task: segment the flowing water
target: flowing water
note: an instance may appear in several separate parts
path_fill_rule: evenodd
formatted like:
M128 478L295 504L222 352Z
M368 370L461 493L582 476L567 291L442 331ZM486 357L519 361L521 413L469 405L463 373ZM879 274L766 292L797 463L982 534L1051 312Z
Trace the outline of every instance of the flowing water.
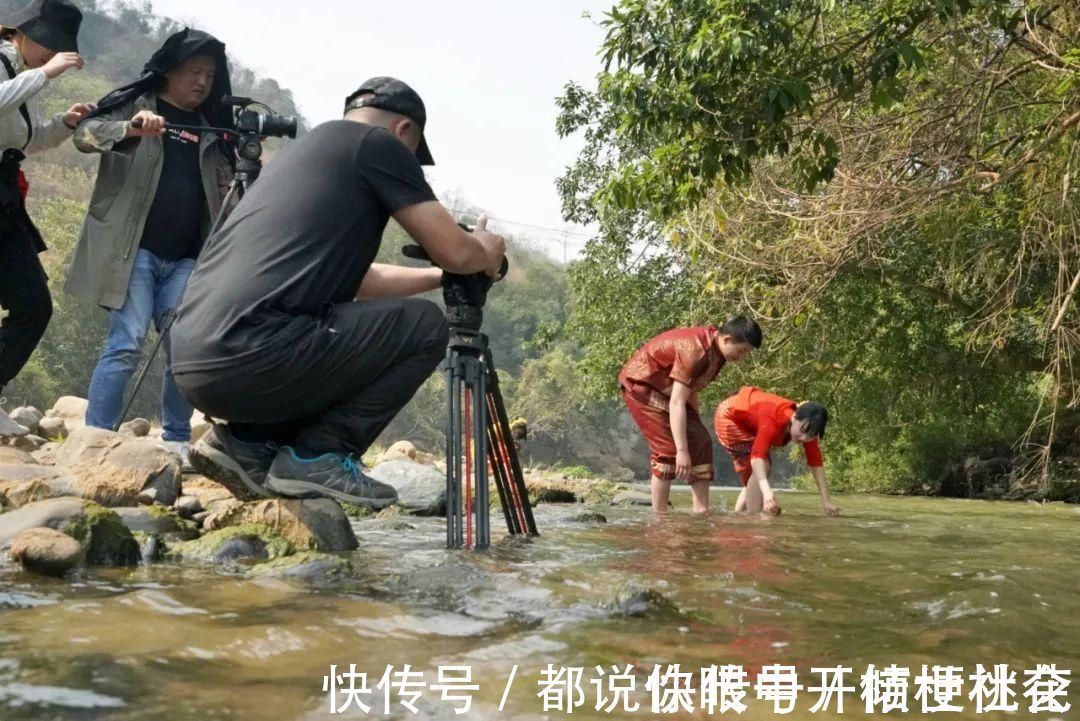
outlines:
M784 516L766 521L719 513L704 518L678 512L658 521L644 508L602 508L607 524L577 521L582 506L542 506L536 509L542 536L532 542L502 541L486 554L444 551L444 528L437 519L358 522L361 550L350 556L356 571L349 583L319 587L278 580L251 580L238 569L200 569L163 565L127 571L92 571L74 580L47 581L11 572L0 576L0 720L99 720L114 721L309 721L333 718L511 719L710 718L696 677L679 713L652 713L650 674L732 664L745 668L751 681L771 663L796 666L803 686L818 686L812 667L851 667L844 711L810 712L819 694L801 691L791 718L867 718L859 680L869 665L910 668L909 712L889 716L923 718L913 683L922 666L957 666L970 676L977 665L1007 664L1017 673L1018 714L978 713L965 678L959 712L936 714L936 718L1031 718L1022 685L1024 671L1045 663L1080 670L1079 507L857 496L839 497L845 517L823 518L813 495L784 494ZM422 683L416 714L399 703L408 697L393 691L387 714L379 682L388 666L401 673L407 665L424 676L397 676ZM548 665L554 671L582 667L578 691L551 693L549 701L577 702L572 712L543 709ZM472 697L469 711L456 716L461 701L442 700L438 670L451 682L452 667L466 667L479 690L446 694ZM331 716L331 695L323 689L332 664L344 675L352 664L368 677L369 695L343 693L364 686L343 676L334 705L351 704L343 715ZM757 699L751 687L741 719L775 718L772 701ZM595 706L619 697L610 690L618 679L637 688L610 711ZM1039 714L1038 718L1080 718L1080 694L1072 688L1068 712ZM713 504L733 505L734 496L722 494ZM365 701L372 712L358 711L355 701ZM517 671L503 701L508 677Z

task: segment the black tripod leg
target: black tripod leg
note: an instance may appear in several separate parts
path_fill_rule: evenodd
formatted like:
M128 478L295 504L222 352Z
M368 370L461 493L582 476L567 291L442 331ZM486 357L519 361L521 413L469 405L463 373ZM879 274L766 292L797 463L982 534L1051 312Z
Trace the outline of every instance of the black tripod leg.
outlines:
M446 374L448 403L447 407L446 458L446 498L447 548L459 548L459 530L458 521L460 504L458 494L460 487L460 428L458 422L460 390L457 352L448 349Z
M446 544L447 548L453 548L452 500L453 490L453 473L452 469L453 457L453 429L454 407L453 376L453 351L448 349L445 361L446 366L444 372L446 388L445 445L446 470L445 475L445 490Z
M520 462L513 444L510 426L498 381L490 348L484 350L488 370L489 391L495 411L494 421L502 441L502 446L510 465L509 479L511 484L511 496L515 498L524 524L524 530L531 535L539 535L529 501Z
M489 391L487 400L488 412L488 453L493 472L493 476L502 511L510 534L515 535L523 532L518 515L513 510L511 504L512 499L509 482L509 468L501 451L501 444L495 424L492 420L497 416L493 406L493 400Z
M487 438L488 417L487 412L486 373L478 366L475 379L474 409L474 426L471 430L474 442L475 464L475 510L476 528L475 549L484 549L490 545L490 513L487 469L488 465Z

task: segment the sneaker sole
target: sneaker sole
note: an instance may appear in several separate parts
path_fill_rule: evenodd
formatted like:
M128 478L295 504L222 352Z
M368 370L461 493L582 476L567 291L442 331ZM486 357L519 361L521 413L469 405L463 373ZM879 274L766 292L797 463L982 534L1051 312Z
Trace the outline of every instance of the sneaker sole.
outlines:
M397 497L380 499L350 495L318 484L294 480L277 478L272 476L268 476L266 487L280 495L297 498L327 497L342 502L369 507L376 510L384 508L397 502Z
M266 489L253 481L238 463L226 454L201 441L191 449L189 457L191 465L196 472L221 484L240 501L264 500L273 496Z

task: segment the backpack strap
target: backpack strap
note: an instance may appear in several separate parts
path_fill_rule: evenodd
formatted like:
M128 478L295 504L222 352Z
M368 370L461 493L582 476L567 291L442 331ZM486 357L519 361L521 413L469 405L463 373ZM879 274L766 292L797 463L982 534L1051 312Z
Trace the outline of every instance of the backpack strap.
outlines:
M19 111L27 127L27 139L22 148L24 151L31 141L33 136L33 124L26 104L24 103L19 106ZM17 75L10 61L4 53L0 52L0 60L5 68L10 79L14 80Z

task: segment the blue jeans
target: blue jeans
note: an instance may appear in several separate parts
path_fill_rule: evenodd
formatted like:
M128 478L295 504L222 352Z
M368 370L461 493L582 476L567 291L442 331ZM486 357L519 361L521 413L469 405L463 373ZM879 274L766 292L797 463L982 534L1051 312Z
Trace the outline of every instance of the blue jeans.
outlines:
M137 367L151 320L159 331L164 315L177 306L195 264L194 258L168 262L144 249L138 249L124 305L121 309L110 311L108 333L105 348L96 367L90 384L86 422L88 426L111 430L120 420L127 386ZM190 420L194 409L181 395L176 386L171 369L171 351L168 336L163 344L166 364L162 390L163 441L189 441L191 433Z

